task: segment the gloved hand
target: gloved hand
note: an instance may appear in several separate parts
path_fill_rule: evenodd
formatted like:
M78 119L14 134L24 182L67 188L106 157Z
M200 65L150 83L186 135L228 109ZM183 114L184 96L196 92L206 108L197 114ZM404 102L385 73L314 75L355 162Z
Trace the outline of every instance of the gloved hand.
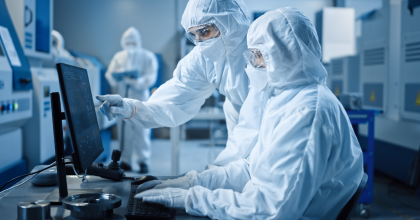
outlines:
M146 182L138 186L137 191L138 192L153 188L154 189L174 188L188 189L193 186L192 185L188 179L188 177L187 175L176 179L172 179L161 181L163 180L154 180ZM194 171L195 173L197 172L195 171Z
M104 95L100 96L95 96L98 100L103 102L100 108L101 113L107 117L109 121L114 120L112 119L118 117L123 118L130 118L135 112L135 107L133 103L129 101L125 101L121 96L117 95Z
M139 199L142 198L144 202L157 203L162 204L166 207L171 208L185 209L185 200L188 190L176 188L168 188L164 189L158 189L160 190L154 189L145 191L135 195L135 198Z

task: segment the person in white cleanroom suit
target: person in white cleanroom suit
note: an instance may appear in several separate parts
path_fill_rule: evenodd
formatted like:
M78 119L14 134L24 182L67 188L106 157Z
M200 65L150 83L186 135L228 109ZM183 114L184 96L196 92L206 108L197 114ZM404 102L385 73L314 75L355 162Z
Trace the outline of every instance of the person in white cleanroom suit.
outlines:
M190 120L197 114L207 98L217 89L226 97L224 108L229 135L237 124L240 110L248 94L249 80L244 70L246 64L242 57L242 53L247 49L246 36L250 23L250 18L248 10L242 0L227 0L223 1L213 0L190 0L184 12L181 22L191 41L197 45L190 53L179 62L173 74L173 78L158 88L147 102L143 102L131 99L122 99L118 96L110 95L97 97L104 102L101 108L101 112L111 118L115 117L130 118L130 122L146 128L163 127L172 127L180 125ZM223 161L234 161L233 154L227 155Z
M138 30L134 27L130 27L124 33L121 40L121 45L123 50L115 54L111 62L105 75L111 86L118 86L118 92L121 96L134 99L141 101L147 101L150 95L149 90L156 82L158 66L156 56L151 52L143 48L142 49L141 36ZM150 129L145 129L137 124L129 123L123 123L119 120L118 125L119 137L121 138L122 150L122 160L121 167L130 170L132 152L136 154L138 162L140 166L140 173L148 173L148 165L151 153ZM138 78L125 77L121 82L116 82L112 74L130 71L138 71Z
M335 219L344 206L356 191L363 175L363 161L362 152L347 115L344 109L337 99L326 86L327 73L321 62L321 49L314 27L301 11L294 8L282 8L266 13L255 21L249 29L247 38L249 51L244 53L249 64L246 70L251 82L252 88L240 114L249 106L262 104L253 98L252 94L261 90L269 96L264 102L264 111L258 141L247 159L240 159L225 166L207 170L201 173L190 171L183 177L173 180L163 181L153 189L144 191L134 196L148 202L161 203L168 207L183 208L191 215L208 216L213 219L286 219L290 220L307 219ZM148 188L146 183L139 186L140 191ZM252 121L254 118L241 118L240 120Z

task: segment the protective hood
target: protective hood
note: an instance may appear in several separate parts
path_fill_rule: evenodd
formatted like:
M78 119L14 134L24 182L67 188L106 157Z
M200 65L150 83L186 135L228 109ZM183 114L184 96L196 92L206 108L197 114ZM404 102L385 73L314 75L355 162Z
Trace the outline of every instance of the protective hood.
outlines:
M133 27L130 27L124 32L121 41L121 45L124 50L125 50L129 49L126 46L126 42L135 42L139 50L140 48L141 50L142 44L141 39L141 35L137 29Z
M242 0L190 0L187 5L183 15L181 23L185 30L186 31L192 27L210 23L215 24L220 31L227 53L231 52L233 50L245 39L247 31L251 22L247 7L245 5Z
M299 10L295 8L287 7L271 11L266 13L253 22L249 29L247 39L248 48L256 48L260 50L265 60L268 74L270 78L269 85L272 89L278 89L286 86L310 84L317 84L326 85L327 73L321 62L321 47L319 43L316 31L314 27L306 16Z

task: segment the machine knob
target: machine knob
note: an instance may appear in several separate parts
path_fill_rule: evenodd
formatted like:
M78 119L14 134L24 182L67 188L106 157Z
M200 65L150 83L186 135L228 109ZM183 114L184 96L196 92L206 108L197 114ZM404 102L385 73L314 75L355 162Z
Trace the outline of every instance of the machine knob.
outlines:
M113 161L109 164L108 168L112 170L119 170L120 168L118 161L120 160L121 155L121 151L119 150L113 150L112 155L112 157L111 157Z
M118 162L120 160L121 156L121 151L119 150L113 150L112 155L112 159L114 162Z

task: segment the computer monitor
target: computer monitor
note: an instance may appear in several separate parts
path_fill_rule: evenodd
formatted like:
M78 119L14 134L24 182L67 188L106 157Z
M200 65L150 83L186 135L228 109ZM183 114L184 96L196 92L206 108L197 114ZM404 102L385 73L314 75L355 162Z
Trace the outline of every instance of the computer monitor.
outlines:
M67 121L70 135L71 142L73 149L73 161L75 168L78 173L84 173L87 168L92 165L92 164L104 150L102 143L94 105L90 86L88 76L87 70L77 67L61 63L57 63L57 68L62 98L64 105L65 117Z

